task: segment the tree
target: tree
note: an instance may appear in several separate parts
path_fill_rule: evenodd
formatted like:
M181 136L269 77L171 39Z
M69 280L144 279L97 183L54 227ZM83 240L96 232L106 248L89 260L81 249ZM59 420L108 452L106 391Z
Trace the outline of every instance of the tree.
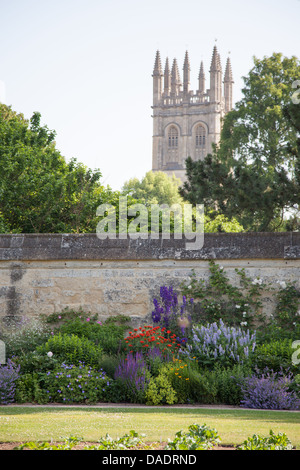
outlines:
M260 60L254 57L254 66L244 80L243 98L237 103L234 109L225 116L222 129L220 143L203 161L194 162L189 158L186 163L187 181L180 190L180 194L192 203L204 203L205 207L229 218L235 217L246 230L257 231L281 230L284 226L283 220L287 211L297 208L299 203L300 186L295 174L299 159L289 151L297 145L297 130L292 124L283 109L291 103L292 85L300 76L300 65L297 57L287 58L276 52L271 57Z
M67 163L55 146L55 132L49 130L46 126L42 127L40 123L41 117L39 113L34 113L30 121L26 120L22 114L18 114L9 107L0 103L0 230L4 232L41 233L82 232L95 231L97 222L96 215L97 206L105 199L109 198L109 192L100 183L101 174L99 170L92 171L74 159Z
M180 180L174 176L170 177L163 172L156 172L148 171L141 181L136 178L133 178L124 183L122 190L123 194L130 195L137 200L144 204L166 204L170 206L173 204L182 204L183 200L179 193Z

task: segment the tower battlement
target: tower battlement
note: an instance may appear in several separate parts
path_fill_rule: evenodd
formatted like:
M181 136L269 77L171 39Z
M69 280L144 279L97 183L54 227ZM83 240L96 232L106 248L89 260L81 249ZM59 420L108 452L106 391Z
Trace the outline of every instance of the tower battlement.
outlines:
M203 159L212 149L212 144L217 144L220 138L221 124L224 115L232 109L232 97L233 79L230 58L227 59L224 77L222 71L221 59L216 46L214 46L209 73L209 88L206 88L206 80L203 61L201 62L198 77L198 90L190 90L190 73L191 69L188 51L185 53L182 79L180 75L177 61L174 57L171 68L168 56L165 61L165 66L163 71L160 51L156 52L155 62L152 76L153 80L153 144L152 171L163 171L170 175L174 174L183 181L185 180L185 160L189 156L194 160Z

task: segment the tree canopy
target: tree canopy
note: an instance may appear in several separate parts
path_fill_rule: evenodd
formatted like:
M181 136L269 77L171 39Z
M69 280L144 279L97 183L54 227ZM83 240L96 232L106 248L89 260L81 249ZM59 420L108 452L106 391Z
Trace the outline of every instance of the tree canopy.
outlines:
M270 57L265 57L261 60L254 58L254 66L244 80L243 97L224 118L220 142L203 161L193 161L189 157L186 162L187 181L180 190L181 196L195 204L203 203L208 210L224 215L230 219L234 217L247 231L272 231L286 228L284 220L288 213L298 213L300 199L299 164L299 155L296 151L299 140L299 129L295 124L299 111L296 104L292 106L293 85L300 77L300 63L296 57L287 58L279 53L275 53Z
M183 200L179 193L180 180L174 176L170 177L163 172L159 171L155 172L149 170L141 180L137 178L133 178L124 183L122 190L123 194L130 195L135 199L138 200L142 203L150 205L151 204L167 204L170 206L173 204L179 204L183 203Z
M92 171L74 159L67 163L65 159L55 147L55 132L40 124L41 118L40 113L34 113L30 121L26 120L22 114L18 114L5 104L0 104L0 232L44 233L49 232L81 232L94 231L96 226L96 209L99 203L110 198L111 191L103 187L100 183L101 174L99 170Z

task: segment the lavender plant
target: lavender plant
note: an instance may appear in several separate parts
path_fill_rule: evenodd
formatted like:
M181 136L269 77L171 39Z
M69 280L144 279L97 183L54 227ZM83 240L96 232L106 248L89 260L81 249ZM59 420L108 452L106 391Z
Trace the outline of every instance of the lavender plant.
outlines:
M14 400L16 386L16 382L19 377L20 366L16 366L9 358L6 365L0 366L0 404L5 405L13 402Z
M243 364L247 362L251 353L254 351L256 343L255 340L255 332L251 334L249 330L245 331L240 328L226 326L221 319L218 323L214 322L205 326L194 326L192 329L192 336L189 342L187 343L186 348L182 349L182 353L191 359L195 357L203 366L211 366L218 362L225 366L236 364L236 363Z
M148 384L150 380L150 374L149 367L146 363L143 354L140 352L136 352L135 354L129 353L125 358L121 360L115 372L114 378L122 382L126 389L126 395L131 401L140 402L144 402L144 394Z
M268 409L277 410L285 409L289 410L296 409L300 409L300 401L294 391L290 391L289 387L292 383L292 376L293 375L279 372L267 371L258 375L253 375L244 379L241 384L242 397L241 406L248 408Z

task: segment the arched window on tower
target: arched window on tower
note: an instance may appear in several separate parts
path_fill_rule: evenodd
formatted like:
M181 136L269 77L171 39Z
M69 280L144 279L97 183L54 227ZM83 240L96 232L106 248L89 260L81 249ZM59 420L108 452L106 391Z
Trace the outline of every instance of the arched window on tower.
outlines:
M171 126L168 132L168 147L171 148L177 148L178 146L178 131L176 127L175 126Z
M206 145L206 132L204 126L200 125L198 125L196 129L196 148L199 149L203 149Z

